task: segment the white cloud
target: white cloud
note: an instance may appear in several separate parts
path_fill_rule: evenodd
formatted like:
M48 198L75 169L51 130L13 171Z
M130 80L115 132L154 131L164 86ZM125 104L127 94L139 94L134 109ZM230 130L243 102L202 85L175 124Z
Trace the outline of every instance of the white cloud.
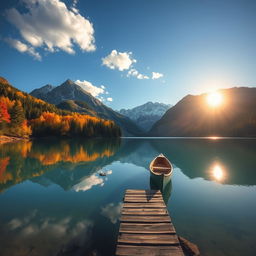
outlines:
M152 79L155 80L153 79L158 79L164 76L162 75L164 74L156 72L152 72Z
M139 73L137 70L133 68L134 69L130 69L127 74L127 78L128 77L132 76L137 78L138 79L149 79L149 77L145 75Z
M37 60L41 60L41 55L37 52L35 51L34 47L30 46L27 45L18 40L10 38L6 38L5 41L14 48L20 52L25 53L27 53L32 56Z
M108 97L107 100L107 101L112 102L113 100L113 98L112 97Z
M102 86L98 87L94 85L90 82L85 80L84 81L76 80L75 83L81 87L83 89L88 92L93 96L96 97L100 95L98 94L104 94L105 92L105 86Z
M24 43L22 46L18 43L14 44L17 50L22 50L29 53L35 57L33 52L35 48L41 47L46 50L52 52L62 50L70 54L74 54L74 44L76 44L84 51L94 51L96 47L95 48L94 30L91 22L78 13L76 6L77 1L74 1L73 7L77 10L69 10L65 4L58 0L22 0L26 8L26 12L19 12L15 7L6 11L8 21L14 25L19 31L22 37L30 46L27 46L29 50L24 50L25 48Z
M101 214L106 217L109 218L112 223L115 224L120 217L121 214L122 204L121 202L116 205L114 203L110 203L106 205L107 206L101 208Z
M136 60L131 57L132 53L130 52L117 52L116 50L112 50L112 51L109 55L104 58L102 58L102 64L110 68L111 69L117 69L120 71L127 70L131 67L133 63L136 63Z
M137 78L140 79L149 79L149 77L145 75L141 74L138 74Z
M79 9L78 11L77 6L78 0L74 0L72 4L71 9L74 13L79 13Z

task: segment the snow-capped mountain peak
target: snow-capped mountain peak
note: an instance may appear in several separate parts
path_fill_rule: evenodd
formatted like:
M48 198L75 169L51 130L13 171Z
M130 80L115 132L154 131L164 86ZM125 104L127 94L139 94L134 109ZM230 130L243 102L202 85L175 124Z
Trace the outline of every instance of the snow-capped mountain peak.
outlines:
M149 130L155 122L159 120L163 115L171 106L172 105L156 102L154 103L150 101L144 104L131 109L121 109L119 112L123 115L127 116L128 117L132 120L136 122L138 126L139 126L145 130Z

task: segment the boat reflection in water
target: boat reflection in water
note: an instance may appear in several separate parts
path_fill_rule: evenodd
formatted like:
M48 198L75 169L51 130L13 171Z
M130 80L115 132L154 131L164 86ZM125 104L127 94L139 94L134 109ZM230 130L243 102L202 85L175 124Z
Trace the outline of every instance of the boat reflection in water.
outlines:
M165 204L167 205L171 195L172 185L172 183L171 176L166 177L160 176L156 176L151 174L150 177L150 189L153 190L160 190L162 194Z

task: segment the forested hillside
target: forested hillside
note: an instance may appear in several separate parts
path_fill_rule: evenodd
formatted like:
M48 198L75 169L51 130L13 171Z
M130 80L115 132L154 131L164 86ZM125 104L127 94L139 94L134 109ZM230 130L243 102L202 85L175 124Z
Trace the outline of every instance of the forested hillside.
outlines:
M62 109L83 114L88 114L97 117L105 119L114 121L121 129L123 135L128 136L139 136L142 134L142 130L138 127L136 123L129 118L115 111L106 105L97 98L73 81L68 78L65 82L60 85L55 87L51 85L47 85L42 87L34 90L29 94L51 104L54 104L58 107Z
M9 84L9 82L5 79L0 77L0 135L27 137L32 136L48 136L52 135L57 136L72 136L95 137L116 137L121 135L119 127L112 121L106 120L88 115L84 115L63 110L58 109L55 105L47 103L28 94L20 91Z

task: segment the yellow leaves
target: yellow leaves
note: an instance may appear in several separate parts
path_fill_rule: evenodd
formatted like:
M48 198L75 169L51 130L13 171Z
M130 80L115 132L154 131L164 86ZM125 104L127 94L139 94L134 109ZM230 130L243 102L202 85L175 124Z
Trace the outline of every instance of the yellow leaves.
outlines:
M33 97L29 96L31 97L32 100L33 98L33 101L39 104L46 104L46 102L40 99Z
M34 129L38 130L43 127L47 127L50 129L54 129L56 133L57 131L62 135L67 135L75 131L71 131L72 129L72 125L76 127L79 131L79 134L83 132L84 127L89 124L89 122L94 126L97 124L101 124L101 125L106 127L110 127L114 125L114 121L105 120L87 115L84 115L76 113L70 114L71 115L62 116L55 113L47 112L43 112L41 116L39 118L33 119L30 121L33 131ZM87 136L94 136L93 131ZM85 132L86 134L86 130L85 128Z
M12 108L15 103L15 101L13 100L11 100L7 97L1 96L0 98L0 102L1 102L5 103L9 111L11 108Z
M24 120L23 125L22 123L22 128L24 135L25 133L27 137L28 136L32 134L32 130L30 125L29 127L27 120Z
M17 91L16 93L16 97L17 96L21 98L25 98L27 96L23 95L25 94L20 91Z

